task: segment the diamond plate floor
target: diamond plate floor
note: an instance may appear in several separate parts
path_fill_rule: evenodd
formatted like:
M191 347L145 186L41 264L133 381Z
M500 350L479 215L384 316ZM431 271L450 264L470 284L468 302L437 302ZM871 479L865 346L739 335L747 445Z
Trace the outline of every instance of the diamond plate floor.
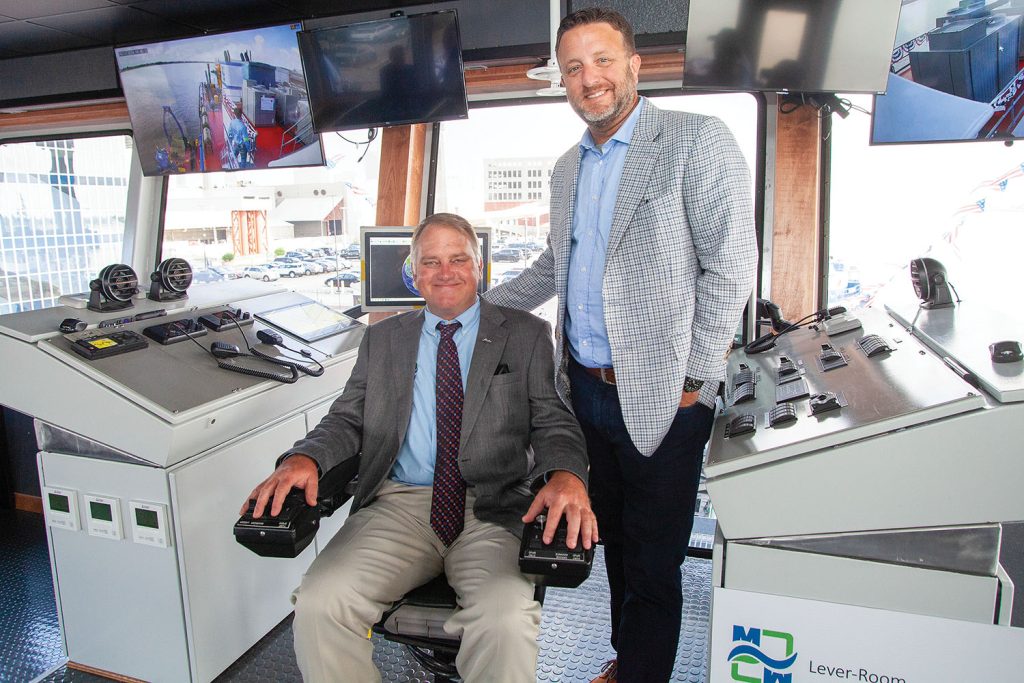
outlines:
M41 516L30 513L2 510L0 514L0 612L0 681L20 682L29 681L61 660L62 651L45 534Z
M42 518L38 515L0 511L0 630L0 683L54 682L63 683L104 683L107 679L65 667L63 661ZM598 548L591 577L576 590L548 589L541 624L537 682L588 683L613 654L608 642L610 630L607 606L608 592L603 561L603 548ZM673 683L703 683L706 678L706 655L711 593L711 561L689 557L683 567L685 607ZM283 621L216 679L215 683L302 683L293 653L291 617ZM374 636L374 659L386 682L431 683L432 679L405 649Z

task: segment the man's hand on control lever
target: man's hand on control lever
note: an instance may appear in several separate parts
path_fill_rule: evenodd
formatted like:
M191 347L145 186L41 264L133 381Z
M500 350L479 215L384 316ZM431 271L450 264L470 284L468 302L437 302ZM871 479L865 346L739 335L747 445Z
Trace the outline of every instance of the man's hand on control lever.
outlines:
M547 482L537 493L529 509L522 519L524 523L531 523L546 509L548 510L542 539L546 545L552 542L558 525L563 514L567 521L567 545L571 550L576 548L578 538L582 538L583 547L588 550L599 540L597 520L591 509L589 497L582 481L575 475L567 471L557 471L552 473Z
M305 500L307 504L313 506L317 504L318 484L318 469L316 461L306 455L294 454L283 461L271 475L253 489L239 513L244 515L248 508L249 501L255 500L256 504L253 513L254 519L262 516L268 502L272 498L272 503L269 509L270 516L277 516L280 512L285 498L293 487L305 490Z

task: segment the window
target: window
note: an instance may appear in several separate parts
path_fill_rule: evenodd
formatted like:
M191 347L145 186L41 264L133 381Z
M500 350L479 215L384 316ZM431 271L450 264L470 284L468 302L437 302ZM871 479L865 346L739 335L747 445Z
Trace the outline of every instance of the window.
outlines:
M831 175L828 296L829 305L866 303L881 287L896 277L910 287L908 271L910 260L928 255L944 263L949 279L963 298L973 294L981 298L1001 291L1018 267L1018 256L1024 248L1024 150L1018 145L1009 147L997 142L869 146L870 116L855 110L847 119L833 117ZM847 96L856 105L870 111L873 100L867 96Z
M545 245L549 229L549 185L552 168L559 157L582 137L585 126L564 100L522 105L473 108L468 119L443 123L441 129L439 165L435 207L437 211L450 211L464 216L474 225L492 227L496 244L525 243L531 245L530 260L535 259ZM659 108L717 115L728 125L735 135L751 169L757 159L757 99L749 94L659 96L653 100ZM488 192L494 185L487 183L495 169L513 165L526 169L525 177L536 177L539 191L507 193ZM490 274L493 281L498 281L506 270L523 267L523 263L494 263ZM552 301L538 312L553 323L555 309ZM522 181L506 184L505 189L523 188ZM518 170L515 177L524 177L522 170Z
M0 145L0 314L55 306L62 295L87 292L89 283L105 265L126 261L123 252L129 173L132 161L132 140L127 135L23 142Z
M360 227L375 225L377 184L380 156L380 137L370 140L346 133L322 135L327 166L171 176L168 180L162 257L182 257L192 264L196 286L215 281L246 277L281 283L327 305L346 309L358 302L359 287L334 278L340 271L359 271L358 254L348 248L358 243Z

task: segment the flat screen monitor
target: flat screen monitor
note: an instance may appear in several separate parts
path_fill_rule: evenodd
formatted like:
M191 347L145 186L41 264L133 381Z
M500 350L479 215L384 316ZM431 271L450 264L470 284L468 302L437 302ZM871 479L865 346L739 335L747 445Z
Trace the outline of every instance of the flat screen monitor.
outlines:
M406 310L423 306L425 302L414 286L412 273L410 249L413 227L365 227L361 228L360 238L363 276L362 285L362 310L367 311L385 311ZM490 227L475 228L480 245L484 268L478 290L481 295L486 290L490 279L492 232Z
M817 93L877 93L885 90L892 43L900 11L901 0L690 0L686 36L683 87L688 89Z
M133 131L134 142L145 175L152 176L196 172L206 172L322 165L324 161L319 139L311 125L307 90L296 38L300 25L294 24L116 48L115 57Z
M309 83L310 100L316 131L323 132L440 121L467 118L468 110L457 15L454 9L300 32L299 44Z
M1022 19L1024 1L992 7L978 2L961 9L954 5L937 7L923 3L903 8L892 53L886 93L875 97L872 120L871 144L974 141L979 140L1010 140L1024 137L1024 46Z
M256 314L257 318L274 326L305 342L310 343L332 336L359 325L357 321L316 301L307 301Z

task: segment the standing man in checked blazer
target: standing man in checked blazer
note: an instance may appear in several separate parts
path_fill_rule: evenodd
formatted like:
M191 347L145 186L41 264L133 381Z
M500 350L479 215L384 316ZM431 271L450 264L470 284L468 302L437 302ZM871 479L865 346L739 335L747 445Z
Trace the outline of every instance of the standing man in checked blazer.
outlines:
M550 544L563 513L568 522L568 545L590 548L599 535L586 491L587 467L584 442L576 422L553 388L551 326L533 315L480 301L476 292L483 265L475 232L466 220L453 214L436 214L425 219L413 233L411 251L415 284L427 307L372 324L364 334L349 381L320 424L279 459L276 471L251 492L257 518L267 509L275 516L292 487L304 488L307 503L315 505L319 475L346 459L360 456L358 483L350 517L313 563L293 595L295 647L299 666L306 683L371 683L382 680L373 663L369 629L395 600L444 571L461 607L444 624L445 631L463 637L455 665L466 683L535 683L541 605L533 599L534 587L518 570L519 538L524 522L549 509L543 537Z
M591 496L604 544L611 598L612 644L617 653L595 682L656 683L669 680L675 659L682 609L680 567L686 555L704 447L712 427L716 394L725 372L725 357L754 282L757 255L749 175L733 136L718 118L660 110L636 92L640 62L629 23L615 11L590 7L565 16L557 32L556 52L570 104L588 126L583 138L558 160L551 177L551 226L548 248L525 273L485 295L491 302L530 310L557 295L556 388L573 409L584 431L591 465Z

